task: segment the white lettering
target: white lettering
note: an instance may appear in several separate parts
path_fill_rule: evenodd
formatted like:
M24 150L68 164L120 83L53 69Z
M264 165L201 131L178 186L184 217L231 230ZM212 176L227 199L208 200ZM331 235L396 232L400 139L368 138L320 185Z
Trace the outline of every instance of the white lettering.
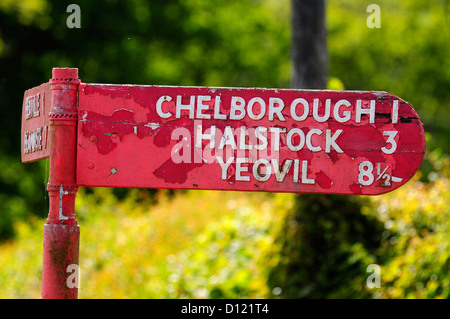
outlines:
M301 129L297 128L294 128L289 131L286 138L286 143L288 147L291 151L298 151L302 149L305 143L305 137L304 133ZM295 133L300 136L300 140L297 146L294 146L292 142L292 138Z
M347 110L343 112L343 116L341 117L339 113L339 108L343 105L347 106L345 107L349 107L352 105L351 104L348 100L342 99L344 100L340 100L335 104L333 114L334 117L338 122L343 123L349 121L351 117L351 112Z
M254 145L247 145L246 142L246 137L248 137L246 128L245 126L241 126L240 129L239 150L251 150L253 146Z
M308 167L308 162L305 160L303 160L302 163L302 183L305 184L315 184L315 180L307 177Z
M373 183L374 179L373 172L372 174L373 169L373 165L371 162L367 161L361 161L359 165L359 170L358 181L361 185L365 186L369 186Z
M260 140L263 143L255 145L255 149L258 150L262 150L266 149L268 145L268 141L266 136L261 133L263 133L267 132L267 127L260 126L256 128L255 133L256 138Z
M210 149L215 148L215 138L216 126L212 125L210 129L207 129L204 134L202 130L202 125L197 125L195 140L196 141L195 146L197 148L202 148L202 142L204 139L208 139L210 141L209 146ZM210 133L206 133L206 131L210 131Z
M393 102L392 113L392 123L395 124L398 122L398 100L394 100Z
M157 114L162 118L168 118L172 116L173 115L169 112L163 112L162 109L162 103L165 101L169 101L169 103L172 99L172 97L168 96L161 96L158 100L156 104L156 106Z
M266 105L263 99L259 97L253 97L249 102L247 107L247 111L250 118L254 120L259 120L263 118L265 114L266 110ZM253 111L253 107L257 102L260 106L260 113L257 115L255 115Z
M299 159L294 159L294 164L293 177L293 181L294 183L298 183L299 181Z
M181 118L181 111L189 111L189 117L190 119L194 119L195 98L195 96L190 96L190 100L189 104L182 104L182 97L181 95L177 95L176 108L176 118Z
M197 111L196 113L197 119L210 119L212 115L208 114L203 114L202 112L203 110L207 110L209 109L209 105L205 104L202 103L204 102L211 101L211 96L203 95L199 95L197 98Z
M219 149L223 149L225 145L229 145L231 146L233 150L237 149L236 143L234 139L234 135L232 130L230 126L226 126L224 130L224 133L221 140L219 144Z
M216 96L215 100L214 113L214 117L215 119L226 120L226 115L220 113L221 98L220 96Z
M284 179L291 166L292 166L293 160L289 159L286 160L282 170L280 173L280 168L278 163L278 159L275 159L275 158L271 160L273 165L276 178L277 182L283 182Z
M360 123L361 121L361 115L364 114L369 114L369 123L374 123L375 119L375 100L370 100L370 104L369 108L362 108L362 100L357 100L356 103L356 117L355 121L356 123Z
M278 98L269 98L269 113L268 118L269 116L269 121L273 121L274 119L274 117L275 113L280 121L285 121L285 118L283 114L282 115L282 111L284 108L284 102L282 99ZM278 105L276 108L275 105Z
M247 163L249 162L249 158L245 158L239 157L237 158L236 159L236 173L235 178L236 176L236 181L250 181L250 176L242 176L241 173L244 172L248 172L248 166L242 166L243 163Z
M274 127L270 127L269 130L270 133L274 133L274 138L272 141L274 142L272 146L272 149L275 151L279 151L280 139L280 133L282 133L286 132L286 128Z
M325 122L327 121L330 115L331 101L330 99L326 99L325 104L325 112L323 116L319 116L318 112L319 106L319 99L317 98L316 97L313 101L313 117L316 121L320 123Z
M323 149L319 146L313 146L311 141L313 133L314 134L321 135L322 133L323 132L319 129L312 129L307 133L306 138L306 144L308 149L313 152L318 152L322 150Z
M388 136L386 143L390 143L392 145L391 148L382 147L381 149L383 153L387 154L391 154L394 153L397 147L397 143L395 140L396 134L397 136L398 131L383 131L383 136Z
M326 148L325 152L328 153L330 153L332 147L339 153L343 153L342 149L336 144L336 140L343 131L342 129L338 129L331 137L331 131L332 130L328 129L326 131Z
M40 116L40 94L36 94L31 96L30 96L25 99L25 119L29 119Z
M241 97L237 97L233 96L231 99L230 119L236 120L240 120L244 118L246 113L245 110L245 100ZM239 112L239 114L236 113Z
M223 180L227 180L227 174L228 168L234 160L235 158L230 156L225 164L221 156L216 156L217 161L221 167L222 169L222 173L221 177Z
M296 121L302 121L306 119L309 113L309 105L307 101L303 98L296 98L291 104L291 117ZM302 104L303 106L303 114L300 116L298 116L296 112L296 108L298 104Z
M271 166L270 162L266 159L258 159L253 165L253 172L254 178L258 181L263 182L267 181L270 177L271 173ZM262 174L260 168L261 163L265 166L265 171L264 175L260 175Z
M24 154L31 153L42 150L42 135L43 129L44 128L40 127L32 131L28 131L24 132Z

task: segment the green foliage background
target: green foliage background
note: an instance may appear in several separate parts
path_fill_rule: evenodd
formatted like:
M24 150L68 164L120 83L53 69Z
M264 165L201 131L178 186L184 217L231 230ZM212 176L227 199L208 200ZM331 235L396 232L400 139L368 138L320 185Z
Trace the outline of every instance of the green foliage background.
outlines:
M449 160L450 78L450 54L449 5L447 1L434 0L376 1L381 9L381 29L371 29L366 26L367 6L374 1L328 0L327 5L328 46L330 65L330 89L386 90L412 103L420 116L427 134L427 154L420 171L414 180L392 193L376 197L351 198L351 207L333 207L326 201L314 206L310 197L287 194L257 194L226 192L176 192L110 189L81 189L77 198L76 208L81 229L81 298L179 298L308 297L331 298L450 298L449 195ZM0 298L36 298L40 296L42 254L42 227L49 207L45 187L48 174L48 160L26 165L20 163L20 132L21 108L24 91L50 79L52 67L77 67L83 82L149 84L264 87L290 87L290 2L286 0L188 0L76 1L81 9L81 29L68 29L66 7L74 1L41 0L0 0L0 222ZM381 288L369 289L366 284L367 266L374 263L381 266Z

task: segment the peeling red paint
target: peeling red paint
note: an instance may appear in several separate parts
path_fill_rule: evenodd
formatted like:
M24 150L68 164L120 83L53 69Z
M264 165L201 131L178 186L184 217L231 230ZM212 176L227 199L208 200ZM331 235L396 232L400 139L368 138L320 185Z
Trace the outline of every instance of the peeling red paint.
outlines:
M153 172L154 175L168 183L182 184L185 183L188 177L188 173L195 168L202 166L204 164L190 163L189 164L183 163L174 163L172 159L170 158Z
M171 134L173 129L170 127L161 127L155 135L154 141L154 145L159 148L163 148L168 146L170 144L171 138Z
M328 155L332 161L333 164L336 163L339 158L339 157L338 153L334 150L332 151L328 154Z
M320 170L317 174L316 172L316 181L322 188L327 189L331 188L333 181L322 171L324 170Z
M304 160L311 161L311 160L314 156L315 155L311 152L305 149L303 149L301 150L296 152L298 158Z
M425 149L424 134L420 120L410 104L386 92L332 91L226 88L142 86L81 84L79 91L79 132L77 178L81 185L91 186L247 190L308 193L365 194L381 194L395 189L410 179L420 165ZM379 162L389 166L389 170L396 179L390 186L382 186L379 180L368 185L361 185L358 179L361 162L370 162L374 169L369 173L378 179L376 168ZM276 159L282 170L287 160L293 161L288 171L276 178L274 167L268 179L256 180L253 170L254 162L259 158ZM222 153L217 148L227 127L232 131L233 140L238 149L230 153L223 160L231 159L231 163L221 166L216 158ZM244 130L243 142L247 145L264 142L253 134L257 128L263 128L267 141L267 148L257 151L240 149L240 129ZM210 142L206 129L216 128L216 148L210 155L204 153ZM387 141L392 130L398 132L394 139L397 147L393 154L383 153L380 149L393 147ZM195 138L198 127L205 136L201 141L202 158L194 152L196 144ZM309 106L307 116L299 120L303 114L304 105L299 102L292 109L292 103L302 98ZM351 105L341 105L336 115L333 108L335 104L345 98ZM238 105L242 100L245 105L245 118L239 118L240 112ZM303 136L297 133L288 138L288 131L300 128ZM171 158L174 154L189 161L180 163ZM236 164L236 158L248 158L250 163ZM318 121L322 117L327 117L327 103L331 108L326 121ZM280 99L284 105L281 111L276 111ZM372 103L376 103L374 114L369 113ZM314 115L315 98L319 107ZM399 112L393 116L395 102ZM182 133L190 136L182 141ZM297 145L301 146L299 150L290 149ZM111 174L112 167L116 170L116 174ZM249 112L249 103L254 104ZM360 122L356 120L359 111ZM351 118L345 119L347 112Z
M362 192L362 188L360 184L354 183L350 185L349 186L350 191L354 194L361 194Z

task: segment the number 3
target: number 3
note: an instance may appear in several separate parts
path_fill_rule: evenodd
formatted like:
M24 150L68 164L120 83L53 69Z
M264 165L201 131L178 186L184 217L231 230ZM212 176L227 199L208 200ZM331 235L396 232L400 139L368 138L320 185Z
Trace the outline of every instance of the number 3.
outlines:
M392 145L391 148L382 147L381 149L383 153L387 154L391 154L394 153L397 147L397 144L394 138L395 138L398 132L399 131L384 131L383 134L383 136L388 136L386 143L390 143Z

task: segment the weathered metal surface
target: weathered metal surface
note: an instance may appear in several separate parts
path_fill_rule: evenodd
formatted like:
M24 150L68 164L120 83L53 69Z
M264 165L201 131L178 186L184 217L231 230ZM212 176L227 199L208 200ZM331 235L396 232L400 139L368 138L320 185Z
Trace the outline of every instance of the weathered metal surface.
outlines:
M83 84L79 85L79 100L77 166L77 184L81 186L135 187L146 188L199 189L310 193L349 194L382 194L397 188L409 180L419 168L425 149L424 131L418 116L409 103L386 92L332 91L228 88L140 86L124 85Z
M49 110L51 103L51 98L50 83L46 83L37 87L27 90L24 95L22 110L21 147L22 162L33 162L45 158L49 156L48 137L49 122L48 117Z
M49 213L44 229L43 267L42 282L42 298L62 299L77 298L78 288L70 282L71 270L73 266L78 267L80 230L75 215L75 198L78 187L75 179L76 169L77 111L78 103L77 98L79 81L77 69L53 68L53 77L50 81L51 93L51 104L48 110L49 128L49 151L50 165L47 189L49 193Z
M78 290L76 286L72 285L72 281L70 277L73 273L71 265L78 265L79 261L79 247L80 227L76 225L55 224L44 224L43 268L42 295L42 299L76 299L78 296Z

